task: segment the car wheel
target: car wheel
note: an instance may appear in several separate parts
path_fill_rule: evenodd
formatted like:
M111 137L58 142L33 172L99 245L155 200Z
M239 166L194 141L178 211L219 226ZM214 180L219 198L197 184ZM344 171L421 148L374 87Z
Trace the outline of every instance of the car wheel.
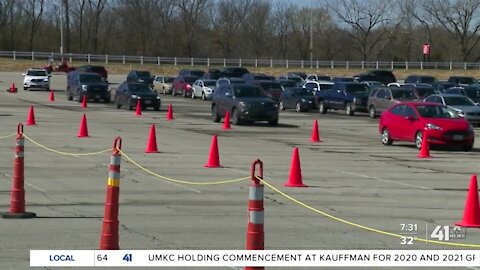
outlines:
M67 96L67 100L70 101L74 100L73 99L73 97L68 90L66 92Z
M295 107L295 111L297 112L301 112L302 110L301 103L299 102L297 102Z
M163 87L162 92L163 95L167 94L166 93L165 87Z
M384 128L382 131L381 138L382 144L387 145L392 145L393 141L390 137L389 132L387 128Z
M468 152L472 150L473 150L473 144L470 145L466 146L465 145L462 149L464 150L462 151Z
M202 100L207 100L206 96L204 92L202 92Z
M239 114L239 110L235 108L232 111L232 123L235 125L240 125L241 123L240 117Z
M318 107L319 105L319 113L321 114L325 114L327 111L324 101L320 101Z
M353 112L352 104L351 103L347 103L345 106L345 111L346 115L351 116L355 115L354 114L354 110Z
M416 135L415 136L415 144L417 148L417 149L421 149L422 145L423 133L422 131L417 131Z
M77 102L80 103L83 101L83 97L80 92L81 91L77 91Z
M127 100L128 110L133 110L133 107L131 99L129 99Z
M217 108L214 104L214 106L212 106L212 118L213 122L217 122L216 123L220 122L221 118L218 114Z
M278 126L279 119L277 118L272 120L271 120L268 122L270 126Z
M156 106L155 106L152 108L156 111L159 111L160 109L160 105Z
M24 87L23 89L24 91L28 91L30 89L28 87Z
M283 101L281 100L279 104L279 106L280 110L284 111L285 109Z
M115 102L117 110L118 108L119 110L122 106L118 101L117 99Z
M107 104L111 102L111 99L109 98L105 98L104 100L104 104L105 103Z
M372 118L376 118L376 110L374 106L373 105L369 107L369 116Z

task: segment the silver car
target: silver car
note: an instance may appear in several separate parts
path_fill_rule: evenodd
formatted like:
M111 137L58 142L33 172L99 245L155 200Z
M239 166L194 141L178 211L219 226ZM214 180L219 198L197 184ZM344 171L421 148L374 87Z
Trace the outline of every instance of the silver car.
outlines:
M172 87L173 80L176 78L173 76L155 76L153 83L153 89L160 93L165 94L171 94L173 85Z
M194 82L192 86L191 96L194 100L196 97L200 97L204 100L209 100L211 99L216 87L217 80L209 79L199 79Z
M469 98L465 96L461 95L451 94L439 94L435 95L432 95L424 99L427 102L431 102L440 103L448 106L458 112L460 116L464 117L473 125L480 125L480 106L479 106Z

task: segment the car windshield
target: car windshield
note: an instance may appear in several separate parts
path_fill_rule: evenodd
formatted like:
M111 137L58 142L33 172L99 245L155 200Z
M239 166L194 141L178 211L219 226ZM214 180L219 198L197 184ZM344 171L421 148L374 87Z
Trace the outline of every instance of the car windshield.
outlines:
M412 100L417 99L417 98L413 91L409 90L399 89L392 89L392 95L393 99L407 99Z
M261 89L257 87L236 87L234 88L235 96L238 97L266 97L266 96L265 92Z
M474 102L470 99L466 97L444 97L445 103L446 105L455 106L475 106Z
M216 81L204 81L204 86L215 86L216 85Z
M271 89L281 89L281 87L280 83L270 82L263 82L259 84L260 87L266 90Z
M171 77L165 77L164 81L166 82L164 83L172 83L173 82L175 78Z
M320 88L320 90L328 90L332 89L333 85L334 84L319 84Z
M152 92L151 90L147 85L143 84L130 84L129 87L130 92L134 94L150 93Z
M434 94L435 94L435 92L433 88L416 88L417 90L417 94L418 92L419 96L424 97Z
M138 79L139 78L146 79L150 79L151 77L151 73L147 71L141 71L137 72Z
M105 72L105 68L100 66L91 66L89 69L93 72L97 72L95 73L101 72Z
M367 93L369 89L365 85L361 84L348 84L347 86L346 84L346 89L345 89L347 93Z
M298 89L294 91L295 94L301 96L312 96L313 94L313 92L309 89Z
M47 75L46 71L42 70L29 70L27 73L28 76L47 76Z
M81 75L80 76L80 81L84 83L100 83L104 82L102 78L98 75L94 74L83 74Z
M416 106L418 112L422 117L429 118L447 118L451 119L455 118L459 118L458 114L453 110L447 107L448 106L436 105L420 105Z

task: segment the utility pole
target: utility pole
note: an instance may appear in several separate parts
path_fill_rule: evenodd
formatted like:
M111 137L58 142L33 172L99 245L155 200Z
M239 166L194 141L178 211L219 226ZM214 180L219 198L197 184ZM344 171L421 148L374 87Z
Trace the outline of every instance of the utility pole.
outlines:
M312 20L313 22L313 0L311 0L310 3L310 68L313 68L313 25Z
M63 5L62 0L59 0L60 6L60 52L62 60L63 63L63 46L64 42L63 37Z

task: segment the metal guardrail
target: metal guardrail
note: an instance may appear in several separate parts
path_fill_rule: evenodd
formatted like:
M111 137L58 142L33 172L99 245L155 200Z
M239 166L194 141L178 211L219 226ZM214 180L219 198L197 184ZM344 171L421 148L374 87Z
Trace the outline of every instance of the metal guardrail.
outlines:
M210 66L233 66L256 67L285 68L295 68L352 69L415 69L470 70L475 69L480 70L480 63L476 62L430 62L386 61L321 61L317 60L313 61L305 60L246 59L205 58L154 57L146 56L111 55L81 54L68 53L64 54L49 52L0 51L0 57L15 59L47 60L46 61L50 59L54 61L64 59L71 63L75 61L91 63L115 63L130 64L134 63L142 65L153 65Z

